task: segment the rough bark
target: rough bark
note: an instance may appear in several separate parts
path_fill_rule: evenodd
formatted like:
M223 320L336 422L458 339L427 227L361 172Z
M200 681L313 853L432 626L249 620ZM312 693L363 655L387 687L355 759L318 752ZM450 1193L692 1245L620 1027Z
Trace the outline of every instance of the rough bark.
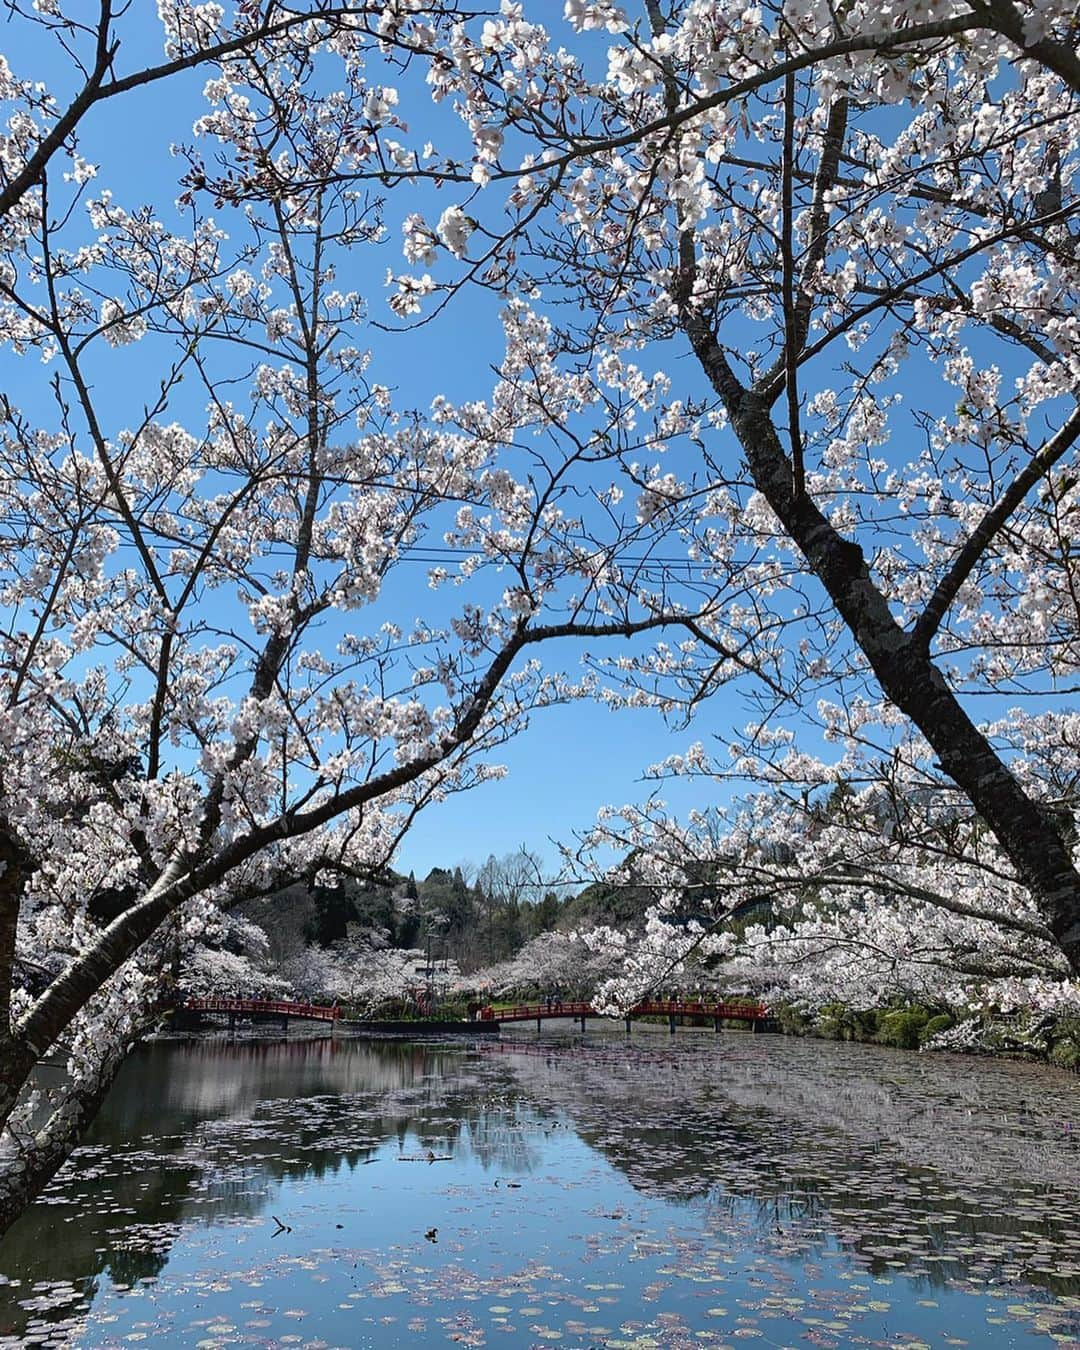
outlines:
M4 822L0 821L0 1048L10 1036L11 989L21 897L25 881L27 858L21 844Z

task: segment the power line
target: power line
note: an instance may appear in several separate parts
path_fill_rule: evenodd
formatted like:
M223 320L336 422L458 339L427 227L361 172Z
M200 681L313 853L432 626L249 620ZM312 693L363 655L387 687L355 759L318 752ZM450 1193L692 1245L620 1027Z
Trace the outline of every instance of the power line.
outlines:
M517 556L493 557L478 550L426 545L402 552L394 559L394 563L410 563L429 567L475 559L484 567L511 567L520 560ZM623 555L601 556L594 554L591 558L622 570L660 571L670 575L679 572L684 574L709 572L719 564L659 555ZM150 547L157 553L168 551L199 551L199 540L187 541L154 542ZM284 545L260 552L253 561L292 556L292 549ZM133 540L120 539L114 547L121 549L138 550ZM24 542L17 538L0 539L0 546L18 547ZM319 563L345 563L343 558L318 558ZM541 555L532 555L531 565L544 563ZM584 555L579 561L590 561L590 555ZM559 561L564 565L572 560L566 558Z

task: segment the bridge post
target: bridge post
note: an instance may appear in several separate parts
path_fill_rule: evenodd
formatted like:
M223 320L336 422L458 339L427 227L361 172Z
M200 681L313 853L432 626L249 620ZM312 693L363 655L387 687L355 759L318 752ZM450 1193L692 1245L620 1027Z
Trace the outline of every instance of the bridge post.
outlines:
M670 1034L674 1035L676 1030L676 1020L674 1012L669 1012L669 1028Z
M631 1029L632 1021L630 1016L626 1016L625 1021L625 1030L628 1035L631 1033Z
M538 1036L541 1032L541 1017L538 1015L536 1019L536 1028Z
M229 1022L228 1022L230 1034L234 1034L236 1025L236 1015L234 1011L230 1011L229 1016Z
M714 1018L714 1032L719 1033L722 1029L722 1019L718 1016Z
M584 1033L586 1029L586 1016L584 1013L580 1015L580 1025L582 1033Z

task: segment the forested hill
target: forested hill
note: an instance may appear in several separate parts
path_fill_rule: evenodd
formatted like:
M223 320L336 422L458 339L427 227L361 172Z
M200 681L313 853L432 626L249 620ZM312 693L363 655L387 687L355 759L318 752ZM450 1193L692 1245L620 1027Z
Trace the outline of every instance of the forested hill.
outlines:
M424 878L388 871L380 880L363 883L349 880L336 887L293 887L269 900L249 902L240 908L242 915L266 932L274 966L283 967L306 947L329 948L357 935L367 935L391 947L406 950L429 945L434 955L454 961L463 972L507 960L538 934L594 922L624 923L639 916L645 904L644 896L629 903L596 885L565 901L543 887L536 862L522 854L490 859L480 867L463 864L448 868L434 867Z

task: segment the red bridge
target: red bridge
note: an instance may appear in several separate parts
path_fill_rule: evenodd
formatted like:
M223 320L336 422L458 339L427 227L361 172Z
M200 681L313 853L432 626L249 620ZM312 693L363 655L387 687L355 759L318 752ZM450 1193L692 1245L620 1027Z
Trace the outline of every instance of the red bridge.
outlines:
M770 1014L764 1003L750 1005L679 1000L652 1000L638 1003L625 1016L628 1023L631 1017L648 1016L667 1016L673 1025L675 1017L681 1016L713 1019L716 1026L723 1020L736 1020L746 1022L756 1028L757 1023L769 1020ZM571 1018L583 1021L588 1017L602 1017L589 1002L554 1002L535 1005L520 1005L505 1009L484 1008L480 1014L481 1020L498 1022L537 1021L547 1018Z
M202 999L189 999L180 1006L180 1011L195 1013L224 1013L232 1016L294 1018L333 1022L341 1017L340 1008L286 1001L230 998L206 998Z

